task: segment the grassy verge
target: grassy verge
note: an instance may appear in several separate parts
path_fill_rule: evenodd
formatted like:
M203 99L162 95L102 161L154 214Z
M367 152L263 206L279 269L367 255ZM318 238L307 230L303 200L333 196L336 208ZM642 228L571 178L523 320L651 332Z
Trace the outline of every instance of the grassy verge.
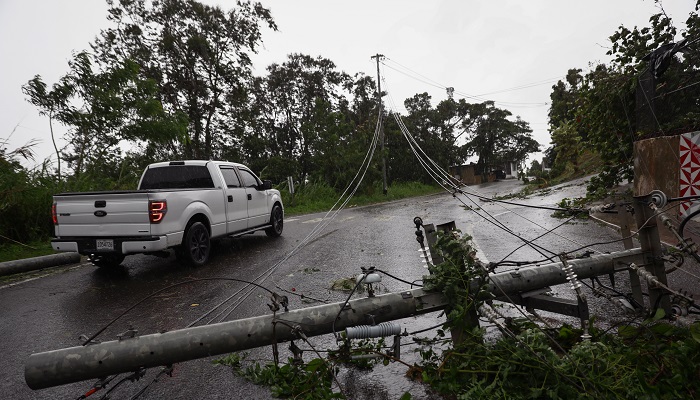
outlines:
M322 183L311 183L297 188L293 202L289 193L285 188L281 188L286 215L295 215L326 211L334 205L340 196L334 189ZM379 203L442 192L442 188L415 182L397 183L388 188L385 196L380 183L367 188L361 193L357 192L345 207L353 207Z
M55 253L51 246L49 239L45 241L39 241L24 245L13 243L0 245L0 262L10 261L20 259L41 256Z

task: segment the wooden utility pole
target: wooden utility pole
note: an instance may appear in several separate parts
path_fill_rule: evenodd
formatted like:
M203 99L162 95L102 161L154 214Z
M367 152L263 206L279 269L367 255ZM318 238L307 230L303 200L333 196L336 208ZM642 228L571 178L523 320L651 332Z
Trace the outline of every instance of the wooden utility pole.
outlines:
M377 83L378 87L377 92L377 99L379 107L379 125L381 146L382 160L382 168L383 190L383 194L387 196L387 185L386 162L384 150L385 143L383 121L383 111L381 89L381 82L379 64L384 56L378 53L370 58L376 59L377 71Z

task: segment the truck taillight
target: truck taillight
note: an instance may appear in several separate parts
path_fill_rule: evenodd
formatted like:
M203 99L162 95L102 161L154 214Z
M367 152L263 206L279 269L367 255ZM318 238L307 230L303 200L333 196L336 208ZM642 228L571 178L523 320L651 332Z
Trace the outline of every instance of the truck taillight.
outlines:
M156 224L161 222L167 212L167 202L164 200L150 200L149 203L149 219L151 223Z
M56 204L55 201L52 205L51 211L52 219L54 225L58 225L57 215L56 208Z

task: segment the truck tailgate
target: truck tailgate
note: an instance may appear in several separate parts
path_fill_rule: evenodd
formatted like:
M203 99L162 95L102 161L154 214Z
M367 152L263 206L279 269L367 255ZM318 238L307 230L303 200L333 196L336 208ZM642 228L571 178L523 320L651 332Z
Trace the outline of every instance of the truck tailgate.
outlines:
M123 192L97 192L88 194L82 193L54 195L58 223L55 233L57 237L86 237L143 236L150 235L150 226L148 209L149 195L146 191L128 191Z

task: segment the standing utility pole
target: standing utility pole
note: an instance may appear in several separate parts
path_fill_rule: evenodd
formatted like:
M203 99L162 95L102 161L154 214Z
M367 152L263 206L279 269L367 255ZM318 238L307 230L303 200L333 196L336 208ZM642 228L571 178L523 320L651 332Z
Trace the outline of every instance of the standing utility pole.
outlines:
M376 59L377 71L377 83L378 87L377 92L377 99L379 107L379 119L380 139L381 143L382 163L383 192L385 196L387 193L387 183L386 166L386 162L384 150L385 140L384 136L383 119L383 110L381 96L381 84L379 64L384 56L378 53L370 58Z

